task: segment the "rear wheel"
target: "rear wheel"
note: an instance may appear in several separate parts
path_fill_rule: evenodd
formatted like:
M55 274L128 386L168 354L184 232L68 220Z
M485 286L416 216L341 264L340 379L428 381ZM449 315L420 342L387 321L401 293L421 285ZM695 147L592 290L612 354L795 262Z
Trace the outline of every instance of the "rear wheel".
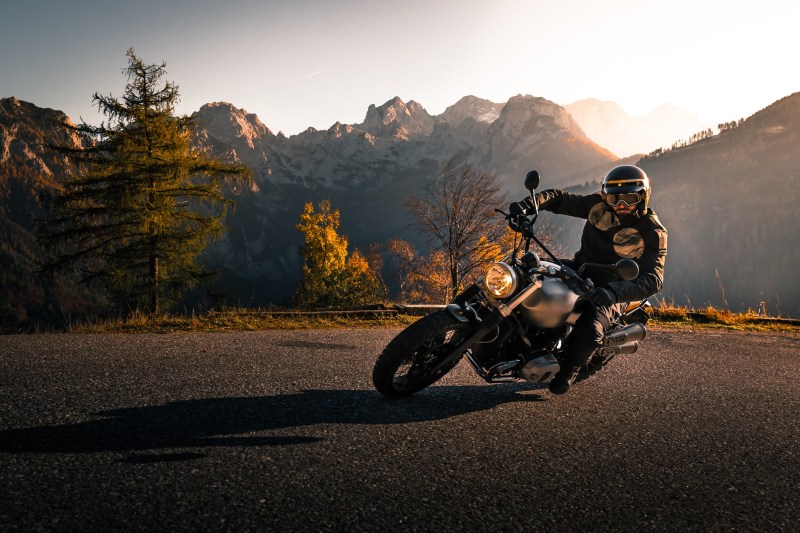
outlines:
M434 368L440 363L472 333L472 327L458 320L446 311L440 311L419 320L404 330L390 342L379 357L373 370L373 382L377 390L388 397L397 398L410 395L430 385L442 377L456 365L459 359L437 370Z

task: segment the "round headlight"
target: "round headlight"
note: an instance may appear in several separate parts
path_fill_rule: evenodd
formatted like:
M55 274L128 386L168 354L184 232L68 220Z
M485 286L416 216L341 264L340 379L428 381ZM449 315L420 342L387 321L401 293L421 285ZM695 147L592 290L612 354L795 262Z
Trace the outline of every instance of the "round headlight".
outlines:
M517 287L517 275L514 269L510 266L504 263L493 263L487 270L484 277L484 284L488 292L492 295L498 298L505 298L512 295L515 291Z

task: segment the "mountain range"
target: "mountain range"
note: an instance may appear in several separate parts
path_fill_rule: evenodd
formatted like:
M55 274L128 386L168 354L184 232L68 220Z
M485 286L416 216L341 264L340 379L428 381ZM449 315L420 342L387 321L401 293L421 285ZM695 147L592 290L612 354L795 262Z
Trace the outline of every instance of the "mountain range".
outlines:
M251 189L234 191L238 209L229 219L229 233L223 242L208 249L204 260L221 271L220 287L229 294L228 303L245 305L287 301L300 274L300 236L294 227L305 202L328 199L342 212L342 230L360 250L398 236L423 247L426 239L411 230L402 199L421 190L439 174L444 161L467 162L492 175L511 199L522 195L522 177L533 167L542 174L542 187L597 189L596 181L620 161L613 152L597 143L567 109L545 99L520 94L502 105L472 96L462 98L438 116L431 116L420 103L393 98L380 106L370 105L361 124L335 124L326 130L309 129L292 137L274 133L256 116L227 103L208 103L193 115L198 126L194 141L197 148L251 167L254 177ZM685 147L641 159L640 164L651 175L654 189L653 205L671 234L664 296L679 303L727 303L731 308L757 307L762 301L796 315L800 309L800 294L790 280L795 251L788 250L799 237L789 215L796 212L800 162L797 139L800 122L800 95L792 95L757 113L736 127ZM29 213L38 211L36 191L59 186L58 182L69 163L40 149L43 141L76 142L64 126L69 119L62 113L10 98L0 100L0 228L2 232L2 293L8 295L2 309L4 321L71 313L70 296L54 287L42 292L42 283L29 281L38 249L30 233ZM574 249L580 221L559 217L563 249ZM635 155L621 162L638 162L641 156ZM87 298L73 298L85 307ZM39 298L29 299L38 286Z
M246 164L254 171L254 189L240 194L229 240L207 252L212 264L219 265L229 286L247 287L255 302L289 297L286 280L295 280L300 270L300 236L294 228L304 202L328 199L342 212L342 229L362 251L372 243L384 242L391 237L401 237L422 246L425 240L408 229L409 220L402 199L423 189L440 171L444 161L469 162L487 173L495 174L504 191L517 195L520 191L520 179L533 165L549 175L555 186L579 181L615 160L615 156L589 139L564 108L542 98L519 95L502 105L474 97L465 97L438 116L432 116L419 104L394 98L379 106L369 106L362 124L336 124L327 130L310 129L291 137L273 134L257 117L226 103L205 104L194 116L200 128L196 143L216 155Z

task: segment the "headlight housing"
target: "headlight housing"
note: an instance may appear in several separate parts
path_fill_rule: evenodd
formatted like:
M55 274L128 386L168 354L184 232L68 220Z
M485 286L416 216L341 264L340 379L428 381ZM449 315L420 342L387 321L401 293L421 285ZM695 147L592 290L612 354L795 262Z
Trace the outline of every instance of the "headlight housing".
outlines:
M518 286L518 277L516 272L509 264L497 262L490 265L484 276L484 285L489 294L497 298L506 298L514 294Z

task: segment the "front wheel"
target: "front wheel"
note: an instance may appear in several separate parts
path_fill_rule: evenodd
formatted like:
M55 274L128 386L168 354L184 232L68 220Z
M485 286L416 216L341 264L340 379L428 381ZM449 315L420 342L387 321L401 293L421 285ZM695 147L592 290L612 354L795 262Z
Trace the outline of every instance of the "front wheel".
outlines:
M442 377L458 363L458 358L446 366L435 370L436 366L443 360L472 333L472 327L459 321L447 311L441 311L422 318L408 327L390 342L379 357L373 370L373 382L377 390L388 397L397 398L410 395L430 385Z

